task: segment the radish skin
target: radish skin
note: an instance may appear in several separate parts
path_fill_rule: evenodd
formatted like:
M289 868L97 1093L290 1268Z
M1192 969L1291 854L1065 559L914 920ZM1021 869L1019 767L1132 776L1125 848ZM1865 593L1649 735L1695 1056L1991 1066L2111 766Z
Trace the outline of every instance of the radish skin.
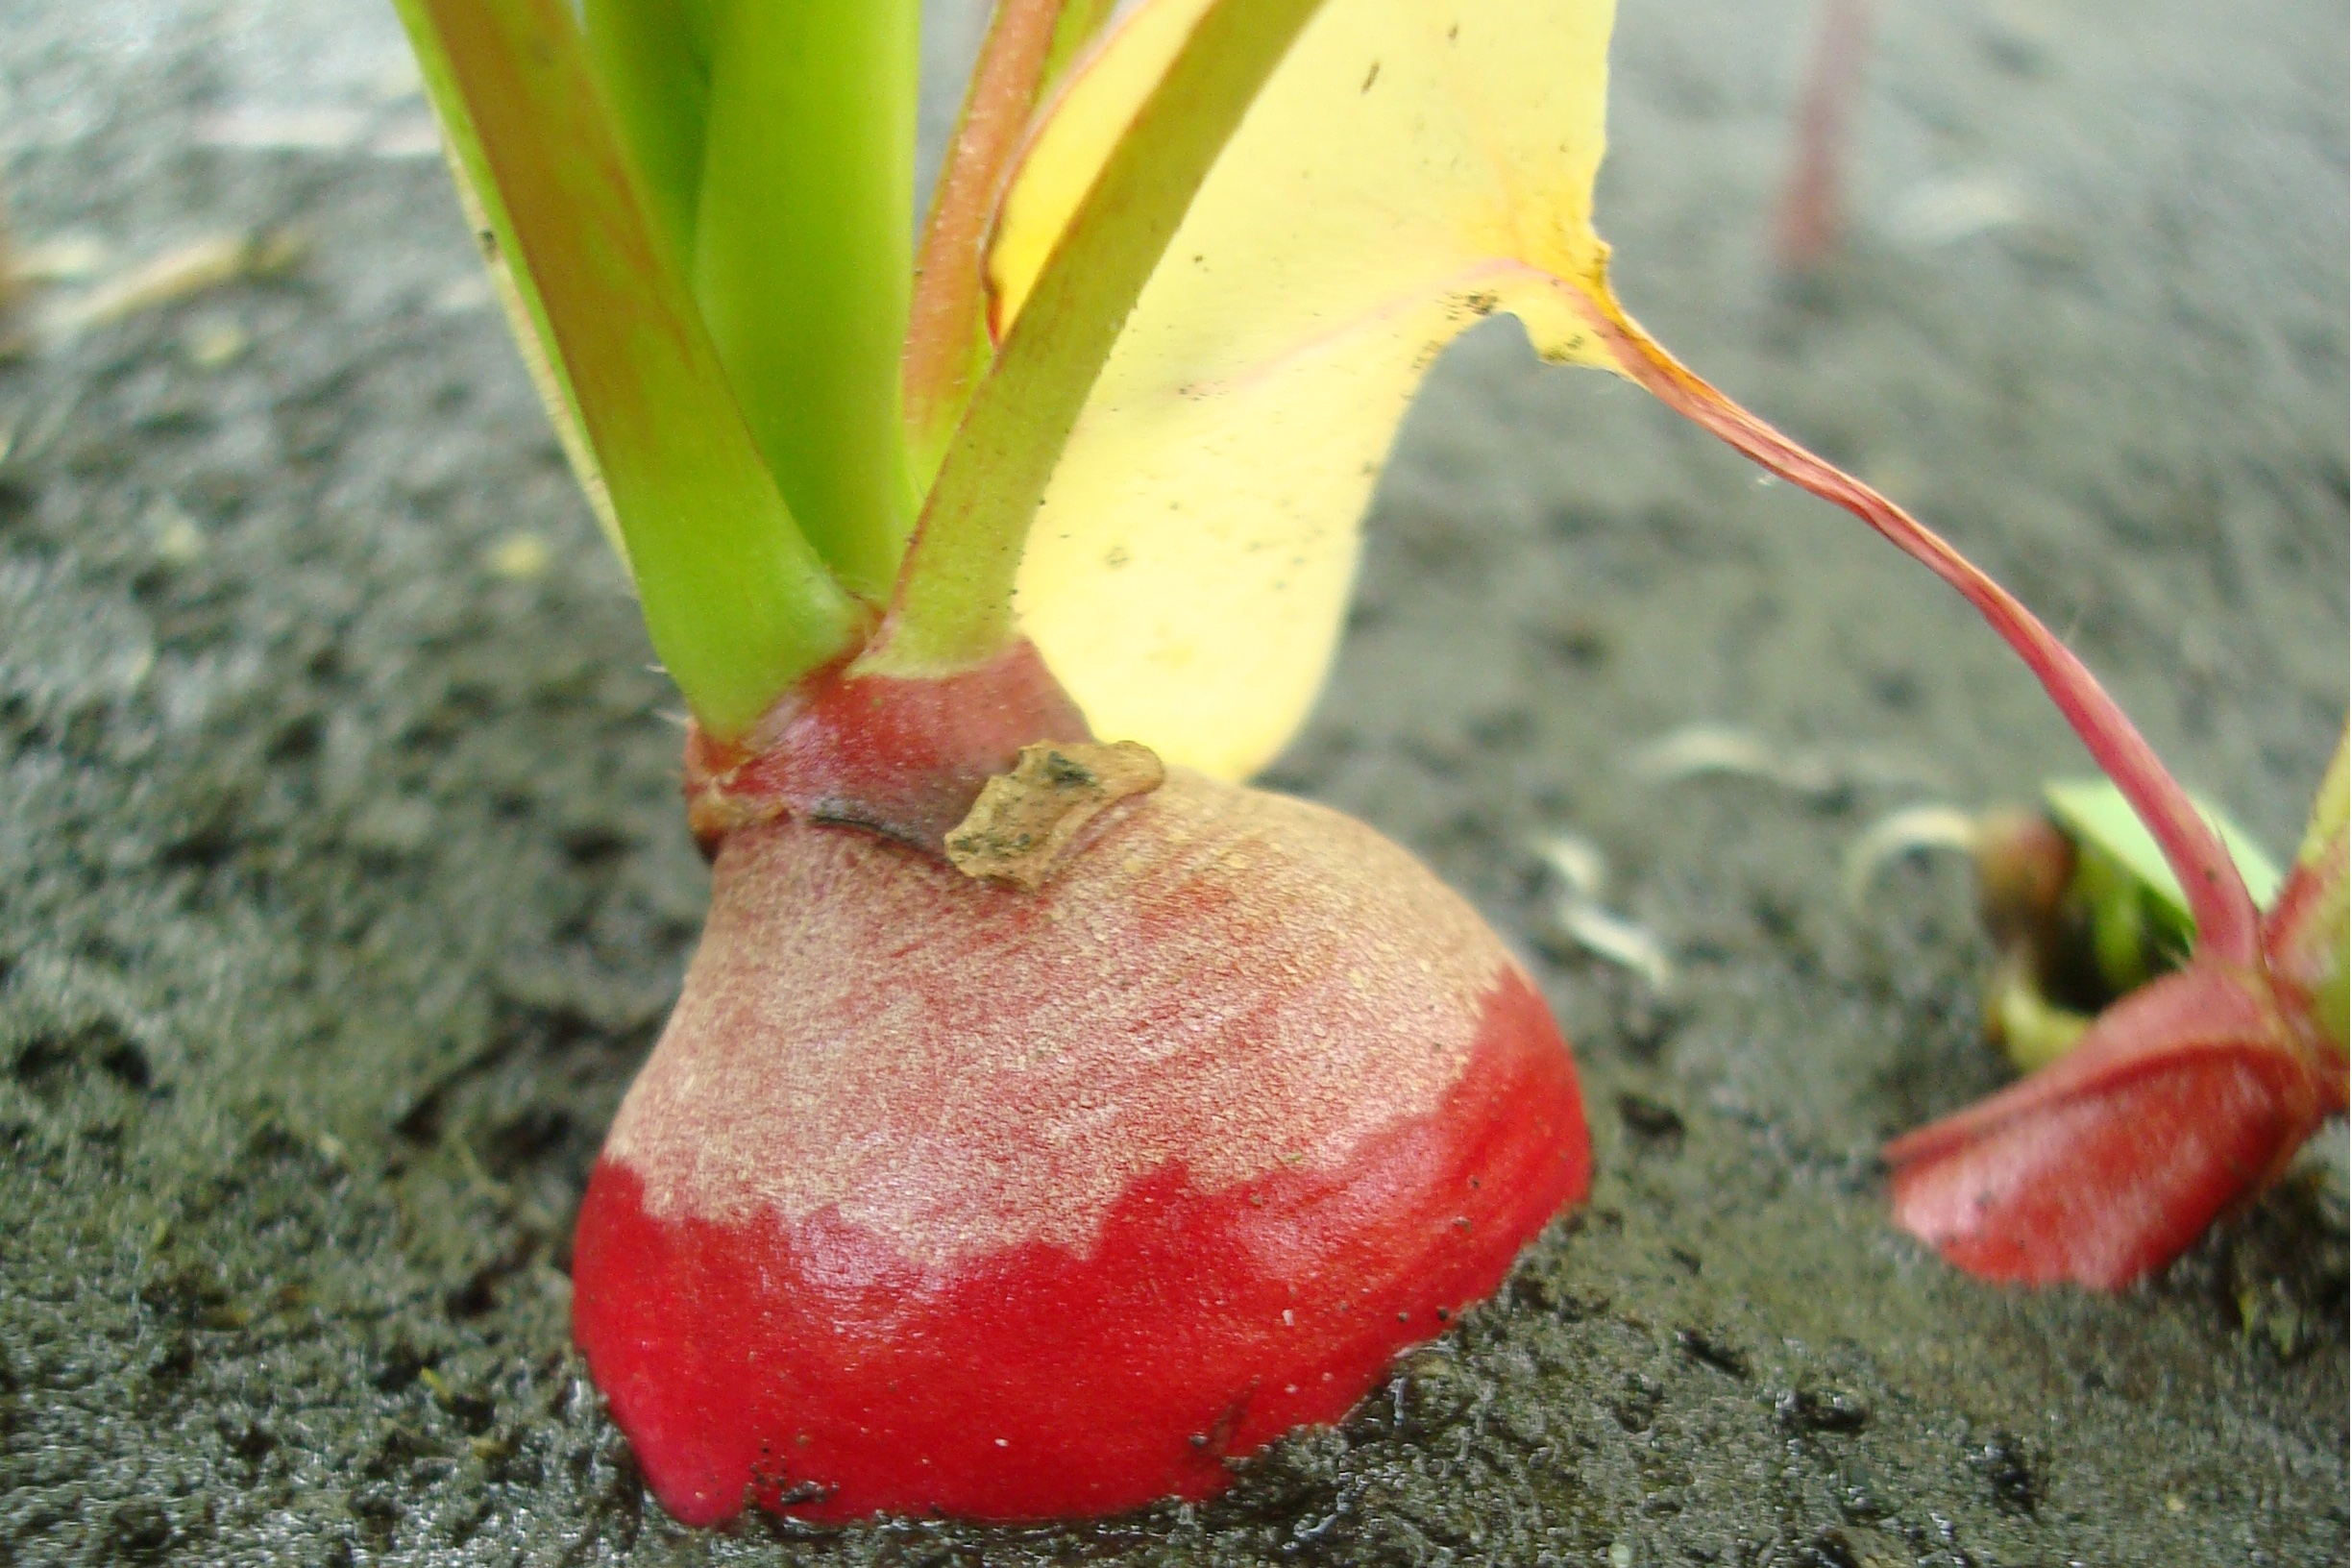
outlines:
M902 843L787 815L729 831L717 853L712 916L677 1011L621 1111L584 1198L575 1253L575 1333L657 1497L683 1522L714 1524L752 1503L827 1521L887 1510L1012 1521L1106 1512L1222 1488L1228 1462L1298 1424L1338 1420L1406 1347L1495 1289L1522 1246L1589 1186L1589 1145L1572 1061L1538 993L1483 921L1409 854L1326 808L1173 771L1163 788L1109 810L1038 894L972 880Z

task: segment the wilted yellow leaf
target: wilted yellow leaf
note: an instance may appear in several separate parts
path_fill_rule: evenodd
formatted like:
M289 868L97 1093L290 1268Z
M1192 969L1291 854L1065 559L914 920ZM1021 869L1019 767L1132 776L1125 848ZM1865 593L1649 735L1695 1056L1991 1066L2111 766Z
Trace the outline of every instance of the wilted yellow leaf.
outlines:
M1103 736L1140 739L1171 760L1234 778L1268 762L1304 721L1336 645L1353 578L1360 519L1412 393L1440 351L1464 329L1498 309L1518 316L1546 358L1620 368L1594 328L1590 302L1606 302L1605 247L1591 231L1591 189L1604 149L1609 0L1329 0L1282 62L1215 164L1140 297L1075 428L1028 540L1017 602L1022 625ZM1025 154L1006 197L989 261L1000 332L1013 320L1065 224L1206 0L1148 0L1079 68Z

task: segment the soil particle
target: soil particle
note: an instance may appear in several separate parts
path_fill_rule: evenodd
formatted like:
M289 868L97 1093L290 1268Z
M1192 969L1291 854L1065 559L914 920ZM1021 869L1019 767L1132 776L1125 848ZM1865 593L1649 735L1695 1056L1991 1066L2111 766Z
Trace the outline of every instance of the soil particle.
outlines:
M1976 1017L1987 948L1955 865L1893 867L1859 916L1838 889L1840 851L1879 811L1931 792L1868 777L1811 796L1760 777L1646 781L1629 762L1646 742L1700 722L1736 725L1788 756L1892 752L1963 805L2022 800L2083 759L2027 678L1923 574L1606 379L1537 367L1507 321L1482 326L1440 365L1381 493L1335 684L1274 781L1350 810L1417 851L1531 953L1549 896L1529 842L1572 831L1606 851L1616 909L1674 956L1675 993L1571 949L1533 967L1580 1054L1596 1125L1596 1192L1526 1253L1503 1293L1405 1361L1345 1425L1279 1441L1217 1502L1074 1527L992 1531L927 1520L683 1531L653 1507L568 1341L568 1236L588 1163L674 993L708 889L678 804L675 705L494 312L386 13L308 0L28 0L0 26L0 149L17 240L90 239L117 277L210 235L301 228L303 261L55 336L0 380L0 1559L20 1563L1550 1564L2329 1564L2346 1560L2344 1133L2153 1285L2114 1298L1976 1286L1890 1230L1873 1150L2002 1081ZM1711 1L1624 9L1600 216L1629 305L1688 361L1948 530L2068 633L2189 781L2286 850L2346 707L2345 13L2326 3L1886 7L1857 127L1851 243L1827 273L1790 289L1761 263L1810 6Z
M945 835L947 860L969 877L1002 879L1033 893L1044 884L1086 828L1116 802L1157 790L1165 776L1158 755L1137 742L1083 743L1024 747L1015 770L989 779L968 816Z

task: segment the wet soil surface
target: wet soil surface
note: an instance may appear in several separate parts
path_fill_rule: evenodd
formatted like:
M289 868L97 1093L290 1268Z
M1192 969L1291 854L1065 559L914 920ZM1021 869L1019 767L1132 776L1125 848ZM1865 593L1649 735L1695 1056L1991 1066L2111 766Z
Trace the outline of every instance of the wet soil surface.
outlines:
M602 1128L673 998L706 891L679 809L674 707L481 284L386 16L339 4L37 0L0 19L0 135L19 237L100 241L100 277L220 231L300 226L298 265L61 334L0 379L0 1561L1610 1564L2320 1564L2346 1560L2345 1233L2340 1126L2266 1200L2153 1285L2114 1298L1973 1285L1890 1229L1874 1147L2002 1081L1976 1025L1983 950L1950 863L1896 866L1860 913L1839 892L1841 849L1895 804L2015 799L2083 759L2022 674L1941 589L1840 516L1775 485L1620 384L1535 366L1507 323L1482 330L1441 367L1378 502L1357 617L1330 697L1273 781L1359 813L1428 857L1524 950L1578 1044L1595 1121L1596 1193L1534 1245L1497 1301L1407 1361L1344 1427L1283 1442L1216 1504L1031 1532L898 1520L835 1532L681 1531L649 1498L567 1339L567 1227ZM1800 289L1763 264L1806 7L1701 0L1626 8L1602 214L1629 303L1698 367L1946 527L2070 635L2186 776L2288 849L2346 700L2345 13L2333 3L1888 3L1858 130L1855 231L1841 261ZM1673 958L1665 989L1558 940L1531 838L1578 833L1612 863L1608 900ZM1742 725L1794 766L1760 776L1657 782L1636 768L1644 743L1696 722Z

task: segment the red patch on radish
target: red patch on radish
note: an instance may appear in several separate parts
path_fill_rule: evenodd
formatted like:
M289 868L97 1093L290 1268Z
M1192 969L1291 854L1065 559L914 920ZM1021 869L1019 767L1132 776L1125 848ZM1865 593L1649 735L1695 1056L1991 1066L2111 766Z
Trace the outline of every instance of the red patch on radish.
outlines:
M1222 1487L1226 1462L1299 1423L1337 1419L1403 1347L1443 1332L1450 1313L1492 1291L1526 1240L1589 1184L1588 1146L1573 1065L1537 993L1478 917L1402 850L1337 813L1176 772L1160 791L1115 807L1040 894L989 886L870 835L785 820L731 833L718 860L712 918L676 1015L623 1109L584 1201L575 1255L575 1331L658 1497L681 1520L715 1523L751 1501L827 1520L885 1509L1008 1520L1104 1512Z
M942 677L919 679L848 674L845 664L809 676L740 742L721 743L694 725L685 751L690 823L708 851L729 831L782 815L859 826L937 853L944 834L965 817L989 777L1011 771L1022 747L1040 741L1083 741L1091 738L1083 715L1053 678L1032 644L1019 640L986 664Z

